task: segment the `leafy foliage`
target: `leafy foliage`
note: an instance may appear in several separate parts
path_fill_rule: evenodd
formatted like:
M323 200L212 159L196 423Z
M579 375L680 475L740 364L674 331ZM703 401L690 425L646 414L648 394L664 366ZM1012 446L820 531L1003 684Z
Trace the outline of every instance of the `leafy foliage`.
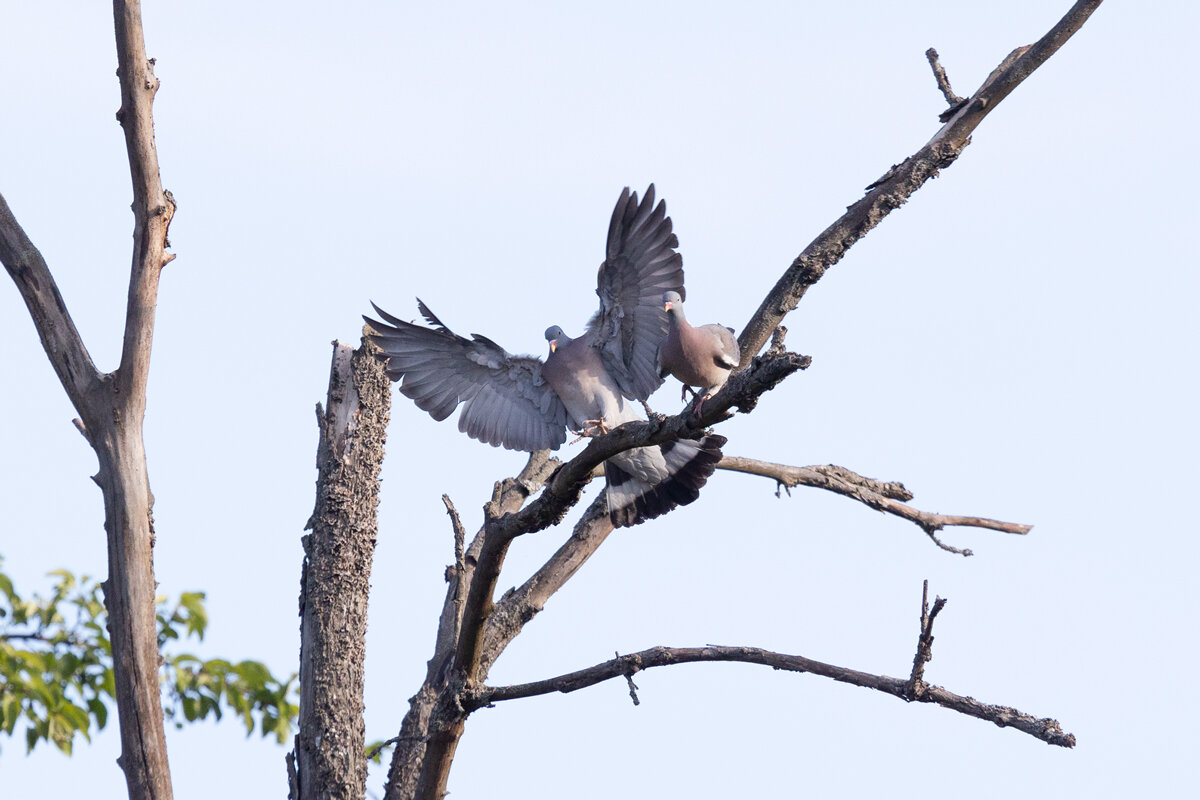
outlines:
M64 569L49 573L55 581L48 596L21 597L4 571L0 571L0 732L13 736L22 719L27 752L43 741L51 742L63 752L70 754L77 735L90 741L92 731L105 728L115 693L111 645L108 635L102 584L87 576L76 576ZM250 736L257 723L262 735L274 735L281 744L289 738L297 713L293 676L284 682L273 676L263 663L250 660L203 659L188 653L170 654L172 647L191 637L202 641L208 622L203 592L184 592L172 607L163 596L158 599L158 639L163 658L160 676L165 714L178 727L211 717L218 719L228 710L239 716Z

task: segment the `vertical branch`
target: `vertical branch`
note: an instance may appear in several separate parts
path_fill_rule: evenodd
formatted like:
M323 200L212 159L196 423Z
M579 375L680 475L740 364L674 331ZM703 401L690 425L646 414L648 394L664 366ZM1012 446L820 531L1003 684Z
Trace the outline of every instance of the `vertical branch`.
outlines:
M358 351L343 343L335 343L325 412L318 407L319 442L317 460L318 474L316 507L307 527L313 532L303 538L305 557L301 589L300 726L293 760L289 757L289 779L291 800L321 800L364 797L367 767L363 719L363 674L369 581L376 538L379 479L390 407L390 383L371 345L365 341Z
M144 390L148 376L158 284L161 268L175 257L166 253L168 228L175 209L173 197L162 188L154 136L152 103L160 84L153 71L154 62L146 57L139 0L114 0L114 17L122 104L116 115L124 131L133 192L132 208L135 216L134 247L118 388L138 418L144 410Z
M104 497L109 575L104 587L113 652L116 693L122 741L121 763L131 800L169 800L172 794L158 681L159 657L155 611L153 500L149 485L142 429L160 268L166 263L167 229L175 206L161 186L153 136L152 101L159 84L146 57L138 0L114 0L114 18L122 102L118 117L124 129L134 196L134 244L121 364L116 373L104 377L104 391L96 393L81 414L101 466L97 478Z

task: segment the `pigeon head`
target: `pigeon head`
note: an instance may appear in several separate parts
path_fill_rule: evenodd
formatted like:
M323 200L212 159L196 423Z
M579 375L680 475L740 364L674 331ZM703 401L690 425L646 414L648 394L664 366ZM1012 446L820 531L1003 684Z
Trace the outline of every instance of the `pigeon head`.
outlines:
M560 344L565 344L571 340L567 337L561 327L554 325L545 330L545 337L549 344L551 353L554 353Z

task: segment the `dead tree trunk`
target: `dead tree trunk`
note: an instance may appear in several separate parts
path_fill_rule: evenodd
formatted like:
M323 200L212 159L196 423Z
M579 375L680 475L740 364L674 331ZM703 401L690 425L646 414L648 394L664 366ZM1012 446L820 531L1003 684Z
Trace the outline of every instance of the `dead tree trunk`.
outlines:
M301 583L300 727L294 753L288 757L291 800L357 800L365 795L367 763L364 750L363 679L367 610L372 560L376 541L379 480L390 405L390 381L371 352L373 346L365 342L358 351L343 343L335 343L326 408L318 407L319 440L317 462L318 474L316 507L307 527L313 532L303 538L305 554Z

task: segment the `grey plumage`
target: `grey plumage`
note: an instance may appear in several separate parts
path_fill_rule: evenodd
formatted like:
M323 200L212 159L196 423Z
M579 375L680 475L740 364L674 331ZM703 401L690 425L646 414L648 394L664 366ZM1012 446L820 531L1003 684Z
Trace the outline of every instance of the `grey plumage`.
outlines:
M534 356L513 356L488 338L475 334L469 340L452 333L418 298L418 308L433 329L403 321L372 305L388 324L364 317L375 333L370 336L388 358L387 373L392 380L401 382L400 391L438 421L446 419L461 402L464 406L459 418L459 430L482 442L515 450L557 449L565 440L566 408L542 377L543 362Z
M714 323L695 327L688 322L684 312L682 295L668 290L662 296L661 300L669 319L669 330L662 344L659 356L658 373L662 378L671 373L684 384L684 392L693 387L699 398L695 411L699 414L704 401L719 391L725 385L731 372L740 363L740 351L732 329Z
M566 428L601 431L640 418L629 401L646 399L663 382L656 369L658 348L669 327L661 299L664 291L683 293L682 259L674 248L679 245L663 203L655 205L653 184L642 200L625 188L613 212L606 242L606 256L597 276L600 307L582 336L571 340L556 325L545 332L551 351L545 362L533 356L513 356L488 338L475 334L469 340L451 332L418 300L419 309L432 328L408 323L374 307L387 323L363 317L374 331L370 336L389 360L388 373L404 393L437 420L443 420L462 402L459 429L477 440L517 450L556 449L565 441ZM684 440L623 452L606 462L609 512L614 526L634 525L694 500L720 459L724 437L710 434L699 441Z
M637 448L617 454L605 462L607 496L610 518L615 526L633 525L694 501L719 461L726 438L710 433L699 441L682 439L656 446ZM598 347L593 344L590 332L577 339L570 339L556 326L546 332L552 348L543 369L544 379L552 386L566 408L573 429L584 430L601 420L607 429L641 418L629 400L618 390L615 378L605 367Z

